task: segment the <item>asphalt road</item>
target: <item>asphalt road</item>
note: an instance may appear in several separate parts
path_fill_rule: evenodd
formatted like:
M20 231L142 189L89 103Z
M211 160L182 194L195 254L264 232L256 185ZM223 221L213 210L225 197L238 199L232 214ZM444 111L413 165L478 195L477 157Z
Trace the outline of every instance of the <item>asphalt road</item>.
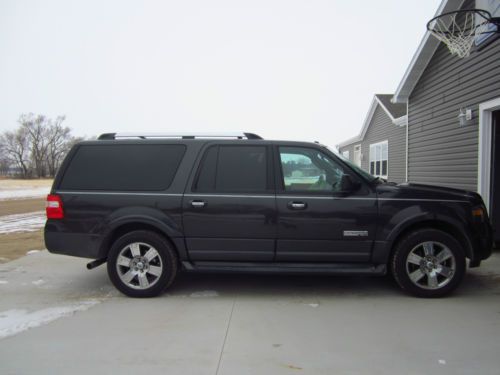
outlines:
M90 272L84 268L85 260L40 252L0 266L0 374L130 374L134 373L179 374L432 374L500 374L500 252L496 254L479 269L470 270L462 287L452 297L433 300L419 299L403 295L389 278L363 277L346 277L219 275L181 275L170 291L159 298L144 300L123 297L110 286L104 266Z

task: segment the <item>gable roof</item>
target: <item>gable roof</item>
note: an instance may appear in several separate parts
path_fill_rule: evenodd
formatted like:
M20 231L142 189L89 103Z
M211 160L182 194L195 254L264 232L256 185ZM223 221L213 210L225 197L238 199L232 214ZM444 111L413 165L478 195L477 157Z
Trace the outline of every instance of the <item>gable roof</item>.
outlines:
M370 124L376 109L378 105L383 109L394 125L399 126L404 126L407 122L407 107L406 103L391 103L392 94L375 94L372 101L367 115L364 121L363 127L360 134L337 145L338 148L346 146L356 142L359 142L363 140Z
M440 43L438 39L431 35L427 30L405 73L392 99L393 103L406 103L408 99L420 78L435 52ZM434 17L444 13L459 10L462 6L465 0L442 0L442 1Z
M376 94L377 99L378 99L380 104L392 118L390 119L393 120L406 115L407 108L406 103L393 103L391 100L393 96L392 94Z

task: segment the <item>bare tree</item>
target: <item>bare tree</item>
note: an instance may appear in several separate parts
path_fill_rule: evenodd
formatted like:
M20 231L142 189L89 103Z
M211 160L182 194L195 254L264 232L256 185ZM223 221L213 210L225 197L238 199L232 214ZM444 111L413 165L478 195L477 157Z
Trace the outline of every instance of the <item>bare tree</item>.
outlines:
M62 125L65 120L65 116L59 116L54 120L42 115L36 115L31 113L21 115L18 121L19 126L17 130L3 132L0 136L0 163L2 160L2 151L9 163L14 164L20 168L22 176L26 178L32 175L38 177L55 176L56 173L65 156L72 146L83 139L72 137L70 128ZM6 163L4 169L9 169Z
M32 113L21 115L18 122L25 131L29 139L31 150L31 158L35 172L38 177L46 177L46 164L48 144L47 137L49 121L44 115L35 115Z
M55 176L64 156L69 150L69 146L72 140L70 127L64 127L61 125L65 118L64 116L58 116L55 121L50 121L50 124L47 130L47 143L48 145L46 158L49 176Z
M5 131L0 137L0 143L5 157L20 168L22 172L22 176L25 178L29 176L30 172L30 159L29 161L30 147L29 138L25 129L19 127L16 131Z

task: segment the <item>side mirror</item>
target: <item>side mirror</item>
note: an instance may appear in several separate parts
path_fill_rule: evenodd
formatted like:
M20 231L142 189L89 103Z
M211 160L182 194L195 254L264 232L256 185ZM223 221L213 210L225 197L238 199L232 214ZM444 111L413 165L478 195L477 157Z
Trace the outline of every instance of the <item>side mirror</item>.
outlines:
M342 193L348 193L352 192L356 190L360 187L360 183L358 181L354 181L349 174L343 174L341 178L340 185L340 189Z

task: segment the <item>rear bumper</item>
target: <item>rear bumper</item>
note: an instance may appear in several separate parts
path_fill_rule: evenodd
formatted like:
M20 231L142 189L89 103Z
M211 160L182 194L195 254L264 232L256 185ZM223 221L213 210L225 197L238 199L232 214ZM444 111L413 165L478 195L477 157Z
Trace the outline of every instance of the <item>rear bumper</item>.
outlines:
M52 253L95 259L99 258L99 252L101 241L101 237L97 235L62 232L58 230L57 226L48 223L45 225L44 234L45 244L48 251Z

